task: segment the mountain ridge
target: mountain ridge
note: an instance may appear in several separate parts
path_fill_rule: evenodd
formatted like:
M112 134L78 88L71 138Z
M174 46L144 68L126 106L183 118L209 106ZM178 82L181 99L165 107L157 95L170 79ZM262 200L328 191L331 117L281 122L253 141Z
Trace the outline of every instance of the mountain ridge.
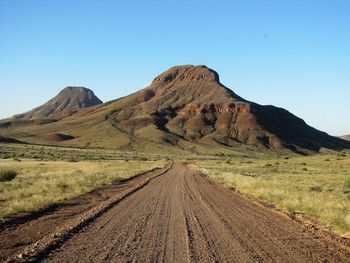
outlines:
M172 67L155 77L150 85L143 89L127 96L88 108L82 109L54 123L49 123L40 125L30 124L28 128L20 131L14 127L0 128L0 134L23 141L34 142L47 142L48 138L59 138L55 134L59 133L61 138L70 138L69 140L53 141L53 143L89 147L102 147L131 150L151 150L169 151L175 148L188 151L201 152L204 147L208 151L230 151L240 147L250 147L254 149L282 150L284 149L299 153L317 152L324 148L335 150L350 149L350 143L341 139L330 136L309 126L301 119L284 109L269 105L265 106L245 100L231 90L220 83L219 73L203 65L196 66L190 65Z

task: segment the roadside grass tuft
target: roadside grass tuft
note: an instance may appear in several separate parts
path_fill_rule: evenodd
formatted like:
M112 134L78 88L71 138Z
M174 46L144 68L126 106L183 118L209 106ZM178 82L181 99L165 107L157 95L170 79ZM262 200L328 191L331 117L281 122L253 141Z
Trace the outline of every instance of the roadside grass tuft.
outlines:
M343 192L347 194L350 193L350 177L348 177L344 180L343 187Z

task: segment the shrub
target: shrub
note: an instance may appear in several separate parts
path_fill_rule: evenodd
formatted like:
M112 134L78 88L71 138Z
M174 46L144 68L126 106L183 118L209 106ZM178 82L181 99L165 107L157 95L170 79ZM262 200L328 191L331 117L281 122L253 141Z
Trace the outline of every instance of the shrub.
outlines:
M242 172L241 175L243 176L254 177L258 177L258 175L252 172L248 171L246 172Z
M236 186L233 186L233 185L229 187L230 190L235 191L236 191Z
M347 177L344 182L344 186L343 184L344 188L350 188L350 177Z
M344 182L343 185L343 192L346 193L350 193L350 177L347 177Z
M314 192L322 192L323 188L322 186L318 185L313 185L315 186L310 186L309 189L309 191Z
M346 194L347 201L348 199L350 202L350 194L348 194L350 193Z
M0 182L5 182L13 180L17 175L17 172L14 170L4 170L0 171Z

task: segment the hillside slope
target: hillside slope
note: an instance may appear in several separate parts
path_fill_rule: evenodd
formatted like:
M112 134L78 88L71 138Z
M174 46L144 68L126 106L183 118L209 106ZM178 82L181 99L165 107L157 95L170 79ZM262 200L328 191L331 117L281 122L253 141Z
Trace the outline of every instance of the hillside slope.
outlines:
M21 120L48 119L60 119L67 116L71 115L79 109L93 106L103 103L98 97L96 97L92 90L88 89L84 87L74 87L70 86L65 88L56 96L44 104L32 110L25 113L19 114L12 117L12 119Z
M324 148L335 150L350 149L350 143L344 140L330 136L309 126L302 120L284 109L271 106L264 106L245 100L220 83L219 76L216 72L204 66L185 65L171 68L158 76L153 81L148 87L130 95L122 98L79 111L57 122L39 125L33 124L21 128L10 126L0 130L2 135L30 142L51 143L80 146L113 148L133 150L152 151L168 151L172 149L183 150L202 153L204 148L211 153L218 149L228 151L241 147L247 147L251 149L289 150L302 153L317 152ZM69 136L69 140L57 140L57 133L62 135Z
M345 140L350 141L350 135L343 135L345 136L341 136L340 138Z

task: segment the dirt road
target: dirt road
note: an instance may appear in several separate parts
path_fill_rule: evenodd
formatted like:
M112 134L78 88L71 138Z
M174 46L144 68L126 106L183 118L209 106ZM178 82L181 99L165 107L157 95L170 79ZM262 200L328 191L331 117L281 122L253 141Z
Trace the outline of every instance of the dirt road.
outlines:
M64 241L40 254L35 260L41 260L45 262L350 262L350 248L347 243L340 242L296 222L283 215L261 205L256 204L237 194L213 182L205 177L181 164L175 164L169 171L150 180L148 184L129 195Z

